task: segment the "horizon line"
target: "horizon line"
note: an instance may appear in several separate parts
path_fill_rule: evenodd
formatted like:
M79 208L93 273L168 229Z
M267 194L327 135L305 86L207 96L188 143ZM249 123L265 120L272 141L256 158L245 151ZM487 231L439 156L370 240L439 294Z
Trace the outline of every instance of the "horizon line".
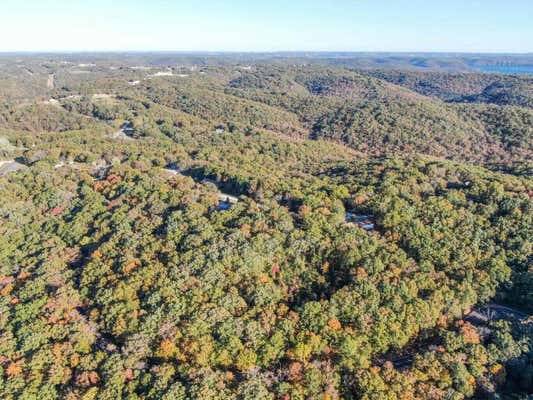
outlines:
M181 54L185 55L192 54L216 55L231 54L331 54L396 54L403 55L414 54L437 55L515 55L519 56L526 55L533 55L533 51L519 52L491 51L455 51L433 50L330 50L234 50L146 50L142 49L136 50L119 49L111 50L100 50L97 49L93 50L0 50L0 54L114 54L134 53L139 54L156 54L160 53L173 54Z

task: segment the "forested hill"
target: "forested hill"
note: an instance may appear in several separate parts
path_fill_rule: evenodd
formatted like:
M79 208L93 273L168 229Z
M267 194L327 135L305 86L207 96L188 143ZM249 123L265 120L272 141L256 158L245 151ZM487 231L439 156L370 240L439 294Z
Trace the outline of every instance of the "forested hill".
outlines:
M485 164L518 163L530 159L533 120L531 82L524 78L516 78L524 88L513 92L516 96L526 99L517 106L511 101L497 105L480 97L475 101L456 98L454 104L441 100L438 95L428 96L382 80L363 76L348 70L339 70L298 68L291 70L261 70L243 74L230 82L230 94L276 106L297 114L303 125L311 131L310 137L340 141L358 150L372 154L418 152L456 160ZM511 78L499 77L504 82Z
M111 94L128 99L144 98L158 105L180 111L194 118L220 124L266 129L295 137L330 140L343 143L358 151L373 155L418 153L486 166L492 169L521 173L531 156L533 118L532 99L532 81L530 77L483 74L461 74L369 71L315 67L258 66L254 67L204 67L205 71L175 71L174 78L157 77L155 82L150 75L169 73L164 69L157 69L84 67L28 67L18 67L10 76L6 70L6 83L0 90L4 97L18 102L16 107L6 104L0 111L0 124L3 128L45 130L78 129L86 118L113 119L127 116L123 102L115 102L113 110L104 110L105 97L95 105L90 98L93 94ZM25 75L23 88L13 89L18 73ZM54 89L47 92L42 90L52 75L55 81ZM50 107L49 96L61 100L61 107ZM48 102L44 107L29 100L37 96Z
M355 71L345 68L276 65L166 66L120 64L120 57L74 63L58 56L44 61L39 57L2 61L0 88L0 399L69 399L244 399L364 399L524 399L533 392L532 204L531 155L532 111L529 78L486 75L407 74L405 81L393 73ZM493 101L475 94L496 82L510 88L512 96L526 101ZM437 90L420 90L429 79Z
M427 96L437 97L448 102L487 103L501 105L514 105L533 108L533 75L510 75L486 74L427 72L419 72L396 70L367 70L358 70L359 73L385 80L392 83L403 86Z

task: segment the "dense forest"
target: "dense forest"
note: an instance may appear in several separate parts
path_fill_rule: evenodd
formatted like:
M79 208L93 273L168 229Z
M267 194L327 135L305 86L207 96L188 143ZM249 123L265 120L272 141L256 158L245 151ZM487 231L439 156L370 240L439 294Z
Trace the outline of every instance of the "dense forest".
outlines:
M0 398L32 400L150 399L395 400L528 399L533 394L532 167L533 100L531 76L432 71L381 69L264 60L248 64L222 57L217 63L193 58L175 65L165 58L84 56L81 60L59 55L0 58L0 388Z

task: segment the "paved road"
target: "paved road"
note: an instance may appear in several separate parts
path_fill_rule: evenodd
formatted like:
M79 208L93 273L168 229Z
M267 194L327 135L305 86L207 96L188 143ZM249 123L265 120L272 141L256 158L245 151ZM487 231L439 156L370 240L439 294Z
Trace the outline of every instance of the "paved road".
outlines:
M11 172L15 172L16 171L24 168L25 166L13 160L9 160L7 161L0 161L0 176L2 176L6 175Z
M486 329L486 324L490 321L502 320L513 321L523 321L530 317L527 313L513 308L497 304L488 304L488 305L477 308L464 317L464 319L479 327L479 329ZM404 354L396 356L386 355L374 362L379 365L384 365L387 361L392 362L395 368L401 370L409 367L413 364L414 358L414 354Z
M528 314L510 307L505 306L497 304L488 304L488 305L475 309L465 316L465 319L470 321L474 323L484 323L488 322L492 320L500 320L517 321L523 320L528 318L530 316Z

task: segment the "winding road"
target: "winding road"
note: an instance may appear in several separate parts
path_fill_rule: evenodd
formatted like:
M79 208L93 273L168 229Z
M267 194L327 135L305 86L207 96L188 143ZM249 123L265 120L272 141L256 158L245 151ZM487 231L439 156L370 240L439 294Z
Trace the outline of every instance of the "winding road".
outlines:
M486 324L491 321L504 320L512 322L522 322L527 320L531 316L524 312L510 307L497 304L489 304L473 310L471 312L464 316L464 320L469 322L480 329L487 329ZM414 350L407 351L403 354L397 355L390 354L382 356L375 360L375 364L382 366L387 362L391 362L396 369L400 370L408 368L412 366L416 353L423 351L425 346L421 346L421 348L417 350L416 346L412 346Z

